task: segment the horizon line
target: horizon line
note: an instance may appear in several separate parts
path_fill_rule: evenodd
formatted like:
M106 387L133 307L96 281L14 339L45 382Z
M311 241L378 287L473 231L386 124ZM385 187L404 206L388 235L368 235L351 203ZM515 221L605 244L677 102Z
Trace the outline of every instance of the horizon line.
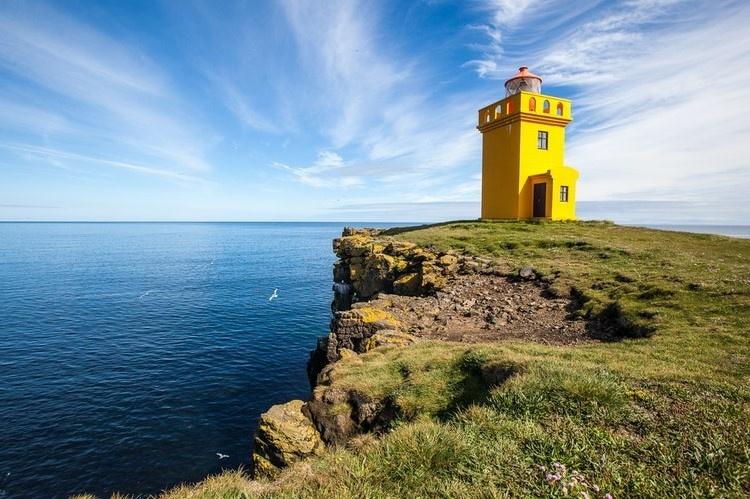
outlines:
M445 223L482 222L480 218L474 219L463 219L432 221L378 221L336 220L332 221L320 220L0 220L0 224L19 224L23 223L36 224L42 224L46 223L53 224L171 224L196 224L200 223L235 224L303 223L314 224L393 224L426 225ZM609 220L597 219L579 219L578 222L609 222L619 225L635 227L648 225L657 226L693 226L698 227L702 226L725 227L750 227L750 224L731 223L683 222L650 222L622 223ZM495 220L494 222L516 222L524 220Z

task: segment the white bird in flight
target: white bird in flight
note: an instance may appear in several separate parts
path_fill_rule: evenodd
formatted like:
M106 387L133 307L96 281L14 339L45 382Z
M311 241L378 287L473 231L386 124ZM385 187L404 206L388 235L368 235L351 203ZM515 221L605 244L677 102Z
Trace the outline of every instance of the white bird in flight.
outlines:
M230 457L229 456L225 454L219 453L217 451L216 455L218 456L219 460Z
M278 298L278 288L275 288L271 296L269 297L269 301L271 301L274 299Z

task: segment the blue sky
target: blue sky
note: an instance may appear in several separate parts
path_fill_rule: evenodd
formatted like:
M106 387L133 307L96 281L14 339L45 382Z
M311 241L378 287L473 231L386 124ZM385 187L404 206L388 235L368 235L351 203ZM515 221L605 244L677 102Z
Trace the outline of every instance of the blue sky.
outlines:
M375 2L83 1L0 1L0 220L292 220L427 221L479 217L481 138L475 127L477 109L503 97L503 81L523 64L544 78L544 92L574 99L574 121L568 128L567 162L580 170L579 216L626 222L748 223L750 182L750 3L743 1L535 1L531 0Z

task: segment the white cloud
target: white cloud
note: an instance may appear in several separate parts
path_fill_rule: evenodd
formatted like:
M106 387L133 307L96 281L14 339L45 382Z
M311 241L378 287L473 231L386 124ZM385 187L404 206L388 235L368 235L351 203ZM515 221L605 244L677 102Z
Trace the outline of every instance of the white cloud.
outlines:
M317 186L333 186L347 180L333 180L338 176L354 183L351 172L356 171L356 184L374 187L384 183L390 187L378 196L398 196L403 190L439 176L447 170L464 168L469 164L479 164L479 135L473 127L478 97L465 94L448 97L436 95L430 82L431 65L421 63L416 55L399 53L387 45L388 37L379 31L380 14L369 4L351 1L327 3L323 6L294 2L283 2L284 10L297 43L302 73L299 77L309 83L315 90L316 107L311 111L322 124L322 130L335 150L347 149L351 159L344 164L336 160L333 168L325 172L328 181L323 182L321 171L314 169L323 162L329 162L332 158L321 156L314 166L295 170L298 180ZM311 104L304 102L298 106L302 109Z
M713 19L676 33L672 30L635 41L631 52L619 54L617 65L611 65L590 83L584 78L573 80L581 87L576 114L579 118L578 129L570 144L570 160L582 169L581 199L604 199L648 192L648 199L705 200L721 203L727 196L750 189L750 178L732 173L750 166L743 143L750 132L750 123L740 103L750 101L750 68L737 63L750 57L745 19L750 15L750 8L734 14ZM587 52L593 63L607 58L607 48ZM709 185L721 186L721 200L700 191ZM576 73L580 66L573 62L569 72ZM724 186L728 175L734 181ZM561 66L561 74L565 75L565 66Z
M667 0L637 0L619 4L609 4L593 12L581 9L582 20L565 29L554 31L559 22L551 18L539 18L538 11L527 11L515 20L521 32L531 25L550 33L547 39L537 38L532 30L522 53L513 53L511 59L525 58L539 63L534 68L545 80L545 86L566 85L573 93L575 121L569 128L568 161L581 170L579 200L635 199L684 201L713 207L706 210L716 213L718 206L750 190L750 178L737 174L750 166L744 146L750 130L750 122L741 103L750 101L750 69L741 63L750 57L750 40L746 26L750 8L746 3L730 1L715 3L710 10L699 2ZM738 202L733 221L746 220L750 212ZM498 68L499 59L488 57L483 63ZM487 35L487 44L497 43L498 34ZM544 9L557 10L560 4L547 4Z
M494 24L507 26L518 22L521 18L535 2L534 0L489 0L486 7L494 11Z
M182 182L197 183L208 183L205 179L195 176L151 166L126 162L122 161L79 154L72 152L44 147L33 146L22 144L0 143L0 148L18 153L20 157L29 160L40 158L55 166L65 167L67 162L71 161L77 164L83 163L126 170L138 173Z
M342 157L336 153L331 151L319 151L317 159L312 166L298 167L294 167L283 163L277 162L271 163L274 167L290 173L294 179L311 187L333 189L339 188L358 187L364 185L364 179L359 176L350 174L352 168L346 165Z
M474 69L480 78L497 78L502 77L502 69L500 62L504 54L503 43L503 32L512 28L538 3L534 0L488 0L480 3L480 9L488 14L489 19L487 23L469 26L470 29L478 31L486 36L487 41L478 47L482 50L481 57L466 62L464 66Z
M104 34L74 19L42 5L35 5L28 9L19 9L18 4L8 3L0 7L0 68L24 83L0 90L0 98L12 99L16 106L36 109L36 113L14 117L0 112L0 126L6 129L43 132L47 141L62 138L69 144L74 133L89 146L119 148L120 159L127 162L133 159L153 161L179 169L206 171L212 168L205 155L212 142L209 134L192 124L190 108L182 102L159 66L138 50L110 38ZM44 117L57 115L56 126L50 127ZM40 140L39 135L28 140Z
M234 84L227 78L218 78L214 76L208 76L213 83L221 99L229 110L237 117L242 124L257 130L272 133L279 133L279 128L274 123L263 116L250 101L249 97L244 93L238 90Z
M314 105L326 116L324 131L336 148L341 148L357 140L380 119L387 108L394 103L395 90L409 77L411 70L409 64L394 65L381 49L385 38L379 38L374 28L378 14L370 5L353 1L331 1L322 4L286 1L282 5L298 48L300 69L306 73L301 76L314 88L315 103L308 102L307 106Z
M343 158L338 154L332 151L320 151L318 154L318 158L315 165L322 167L338 167L343 165Z
M598 0L581 0L574 2L559 1L555 2L532 0L486 0L478 2L477 7L484 18L485 22L468 26L469 30L481 36L481 41L472 45L479 52L478 57L468 61L463 65L474 70L480 78L497 79L505 79L521 65L536 66L539 57L531 52L540 45L546 46L555 37L559 37L562 32L566 37L574 33L580 18L601 5Z

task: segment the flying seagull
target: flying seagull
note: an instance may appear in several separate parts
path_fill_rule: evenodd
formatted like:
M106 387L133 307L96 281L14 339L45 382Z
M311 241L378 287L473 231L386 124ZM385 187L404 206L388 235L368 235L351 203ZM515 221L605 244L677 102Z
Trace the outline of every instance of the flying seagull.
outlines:
M224 459L229 457L229 455L220 453L217 452L216 455L218 456L219 460Z
M271 301L276 298L278 298L278 288L275 288L271 296L269 297L269 301Z

